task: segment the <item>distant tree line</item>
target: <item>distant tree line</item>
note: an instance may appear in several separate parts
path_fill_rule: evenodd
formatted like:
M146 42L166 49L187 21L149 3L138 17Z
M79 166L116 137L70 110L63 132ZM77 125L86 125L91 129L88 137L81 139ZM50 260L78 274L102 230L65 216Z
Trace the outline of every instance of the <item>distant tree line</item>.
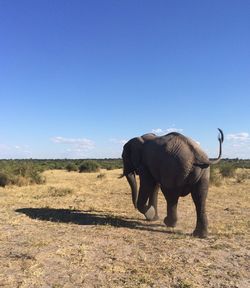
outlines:
M70 171L87 172L93 172L98 171L101 169L105 169L109 170L118 169L123 167L121 159L70 159L72 160L66 159L22 159L20 160L0 160L0 187L4 187L7 185L16 185L21 186L31 184L41 184L45 182L45 178L43 177L41 173L47 170L53 170L57 169Z

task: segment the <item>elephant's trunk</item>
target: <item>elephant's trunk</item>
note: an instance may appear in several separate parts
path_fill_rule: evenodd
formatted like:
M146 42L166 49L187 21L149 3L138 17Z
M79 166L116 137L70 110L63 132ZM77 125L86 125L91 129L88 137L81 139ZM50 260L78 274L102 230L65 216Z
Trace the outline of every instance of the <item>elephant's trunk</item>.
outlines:
M132 194L132 200L135 208L137 208L137 203L138 195L137 184L135 174L136 173L132 172L128 174L127 173L126 178L130 186Z

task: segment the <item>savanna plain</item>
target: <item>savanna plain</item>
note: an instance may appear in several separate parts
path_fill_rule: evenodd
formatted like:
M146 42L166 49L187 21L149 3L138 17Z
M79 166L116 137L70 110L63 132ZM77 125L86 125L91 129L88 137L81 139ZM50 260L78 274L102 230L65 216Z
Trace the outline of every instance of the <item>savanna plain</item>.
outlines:
M50 170L42 173L47 179L45 184L18 187L10 185L0 189L1 212L0 217L0 287L19 287L23 288L38 287L84 287L88 288L109 287L147 287L163 288L168 287L181 288L204 287L234 287L245 288L250 287L249 219L250 213L250 176L243 180L228 179L219 186L211 186L208 194L207 207L209 223L209 237L205 239L193 238L191 234L195 226L195 209L190 195L180 199L178 207L179 220L176 228L167 228L162 221L166 215L166 204L162 195L159 196L159 209L160 219L155 222L147 222L141 214L135 210L132 204L129 186L125 178L119 179L122 169L104 170L94 173L68 172L64 170Z

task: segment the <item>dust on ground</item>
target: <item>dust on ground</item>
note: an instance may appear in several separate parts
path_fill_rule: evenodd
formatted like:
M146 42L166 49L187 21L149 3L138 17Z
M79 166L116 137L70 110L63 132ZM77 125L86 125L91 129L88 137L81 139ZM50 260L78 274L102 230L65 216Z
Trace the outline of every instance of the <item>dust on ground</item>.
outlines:
M250 179L240 183L232 181L220 187L210 187L207 205L209 224L209 239L198 239L190 236L195 226L195 210L190 196L181 198L178 207L179 220L176 229L168 228L162 223L166 213L166 202L160 195L159 204L160 220L152 223L146 221L143 216L133 208L129 187L125 179L118 179L121 170L105 171L83 174L56 170L44 172L47 179L46 185L0 188L1 211L0 216L0 287L19 287L23 288L52 287L84 287L88 288L111 287L152 287L159 288L172 287L179 288L206 287L234 287L245 288L250 287L249 261L250 257L249 249Z

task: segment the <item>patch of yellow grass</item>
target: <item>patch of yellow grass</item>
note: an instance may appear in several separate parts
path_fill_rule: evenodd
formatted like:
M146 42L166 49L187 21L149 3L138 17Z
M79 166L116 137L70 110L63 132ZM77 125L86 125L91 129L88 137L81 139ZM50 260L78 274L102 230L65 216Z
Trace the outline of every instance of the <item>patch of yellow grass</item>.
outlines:
M225 182L221 187L210 187L207 205L210 235L208 239L199 239L189 236L194 228L196 219L194 206L190 196L181 198L178 208L179 220L177 228L173 229L166 228L163 223L166 212L166 204L163 196L159 196L159 208L160 220L152 223L145 221L143 216L133 208L129 186L125 178L118 179L122 170L102 171L95 173L81 173L57 170L45 172L46 184L29 186L0 188L1 211L0 216L0 240L1 244L0 257L0 286L9 287L161 287L249 287L249 248L250 180Z

